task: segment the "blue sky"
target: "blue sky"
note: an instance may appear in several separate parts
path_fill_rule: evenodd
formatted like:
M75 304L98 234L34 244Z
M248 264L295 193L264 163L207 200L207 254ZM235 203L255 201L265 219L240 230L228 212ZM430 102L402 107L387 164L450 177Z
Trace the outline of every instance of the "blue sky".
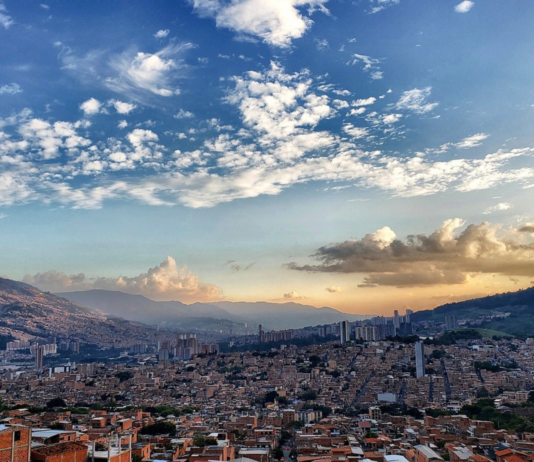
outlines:
M249 300L296 301L364 313L431 307L443 302L531 286L534 277L533 244L534 64L532 60L534 3L527 1L303 0L216 0L49 2L4 1L0 7L0 249L2 274L55 292L99 287L182 301Z

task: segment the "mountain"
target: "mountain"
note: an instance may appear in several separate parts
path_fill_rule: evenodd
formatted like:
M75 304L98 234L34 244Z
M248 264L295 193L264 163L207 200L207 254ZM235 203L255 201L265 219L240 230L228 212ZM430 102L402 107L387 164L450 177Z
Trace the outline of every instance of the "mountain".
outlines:
M116 319L108 319L104 313L96 310L78 305L59 296L45 292L27 284L6 279L0 277L0 336L4 338L14 338L23 340L38 339L45 339L51 337L78 339L83 343L96 344L103 347L123 347L134 343L153 342L158 333L153 327L136 325L127 321Z
M212 303L223 308L234 316L247 322L263 324L264 328L277 330L295 328L300 328L310 326L335 323L344 320L354 321L368 318L372 316L350 314L344 313L329 307L316 308L310 305L306 305L290 302L281 304L265 302L234 302L225 301Z
M93 290L57 294L80 305L100 310L109 315L133 321L154 325L163 323L172 324L180 323L186 318L208 318L233 319L232 315L227 311L215 305L197 303L192 305L187 305L177 301L157 302L140 295L132 295L118 291L100 290Z
M345 314L329 307L317 308L312 306L293 303L282 304L263 302L250 303L246 302L232 302L196 303L188 305L177 301L163 302L154 301L139 295L132 295L117 291L97 290L63 293L59 295L84 306L102 311L106 314L149 324L158 324L162 323L183 326L186 319L193 318L209 318L222 319L251 324L263 324L265 329L278 329L299 328L308 326L338 322L345 319L356 320L367 318L367 316Z
M443 322L446 316L453 315L460 319L481 320L480 327L496 330L519 336L531 336L534 329L534 287L514 292L504 293L440 306L432 310L419 311L411 315L411 320L415 322L432 320L439 322ZM507 313L501 317L499 313Z

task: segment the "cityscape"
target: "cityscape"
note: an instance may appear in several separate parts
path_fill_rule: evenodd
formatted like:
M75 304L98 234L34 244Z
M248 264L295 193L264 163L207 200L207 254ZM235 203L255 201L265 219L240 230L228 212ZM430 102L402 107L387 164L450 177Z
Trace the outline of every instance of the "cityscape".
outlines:
M0 0L0 462L534 462L534 59L533 0L169 0Z

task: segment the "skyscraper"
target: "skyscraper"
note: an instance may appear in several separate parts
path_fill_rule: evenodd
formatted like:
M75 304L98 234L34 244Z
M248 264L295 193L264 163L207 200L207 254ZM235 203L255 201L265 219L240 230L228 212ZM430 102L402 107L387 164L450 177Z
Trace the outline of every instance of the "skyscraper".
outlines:
M416 378L424 377L425 375L424 352L424 345L422 341L420 341L415 343L415 352L416 374Z
M343 345L347 343L350 339L350 324L348 320L345 320L340 322L340 343Z
M36 349L36 359L35 366L36 370L40 372L43 370L44 364L44 347L40 346Z

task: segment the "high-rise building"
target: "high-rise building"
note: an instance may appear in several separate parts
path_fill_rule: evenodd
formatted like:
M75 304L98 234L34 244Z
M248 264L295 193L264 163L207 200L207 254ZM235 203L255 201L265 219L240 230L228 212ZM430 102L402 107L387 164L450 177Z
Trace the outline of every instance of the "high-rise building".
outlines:
M40 372L43 370L44 364L44 347L40 346L36 349L36 359L35 366L36 370Z
M457 327L457 318L455 315L451 315L449 316L445 316L445 326L446 330L455 330Z
M264 339L264 334L263 325L261 324L258 325L259 343L263 343Z
M340 343L343 345L347 343L350 339L350 324L348 320L345 320L340 322Z
M422 341L420 341L415 343L415 354L416 372L416 376L417 378L424 377L425 375L424 352L424 345Z
M405 322L409 323L411 320L410 318L413 313L413 310L409 309L406 309Z

